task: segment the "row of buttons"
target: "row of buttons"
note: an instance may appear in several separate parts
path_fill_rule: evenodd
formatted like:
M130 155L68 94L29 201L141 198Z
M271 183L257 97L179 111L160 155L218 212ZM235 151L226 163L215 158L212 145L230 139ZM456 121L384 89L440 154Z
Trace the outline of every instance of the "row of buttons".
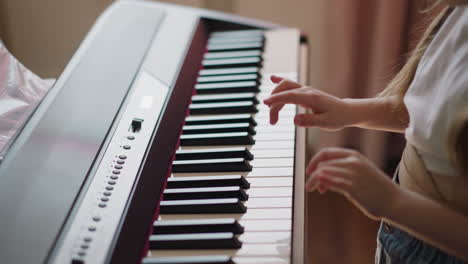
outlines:
M120 174L124 164L127 156L122 154L118 156L118 160L114 161L117 164L113 166L112 174L108 177L111 179L107 181L107 185L105 186L105 190L102 194L103 196L99 198L101 202L97 204L101 208L107 207L107 202L109 202L111 196ZM86 257L86 250L89 249L92 238L91 236L87 236L83 238L83 242L80 246L80 250L77 254L81 257ZM89 225L87 230L94 233L97 229L97 227L93 225ZM101 219L101 217L96 215L92 217L93 222L99 222ZM126 150L132 149L130 145L125 145L121 147ZM128 136L127 139L129 140L133 140L136 138L133 136Z

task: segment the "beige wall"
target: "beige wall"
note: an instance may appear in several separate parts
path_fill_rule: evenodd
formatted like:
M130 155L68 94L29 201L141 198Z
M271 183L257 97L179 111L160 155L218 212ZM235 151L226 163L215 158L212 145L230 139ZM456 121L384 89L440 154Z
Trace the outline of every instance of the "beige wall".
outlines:
M98 15L114 0L0 0L0 36L13 54L24 64L42 77L57 77L77 48L80 42L92 26ZM173 0L168 2L183 3L195 6L201 6L202 0Z
M57 77L99 14L113 1L111 0L43 0L39 1L33 0L0 0L0 36L14 55L25 65L43 77ZM236 13L246 16L258 18L300 28L311 37L312 45L311 62L325 61L320 55L321 42L318 33L322 27L320 25L320 6L323 1L296 0L292 1L276 0L237 0L233 1L225 0L173 0L168 2L183 4ZM320 69L317 62L311 64L315 76L320 76Z
M42 77L57 77L91 27L98 16L113 0L19 0L0 0L0 36L13 54L24 64ZM191 5L200 6L201 0L195 0L183 1L179 0L170 2L183 2Z
M2 37L7 46L16 57L28 67L42 76L47 77L57 76L76 49L97 16L112 0L43 0L39 1L31 0L0 0L0 25L2 29Z

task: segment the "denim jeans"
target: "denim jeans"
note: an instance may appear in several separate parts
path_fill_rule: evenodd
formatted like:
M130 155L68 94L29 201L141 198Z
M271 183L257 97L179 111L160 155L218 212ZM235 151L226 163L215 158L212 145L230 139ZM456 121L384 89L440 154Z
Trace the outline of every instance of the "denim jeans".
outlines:
M393 264L397 263L406 264L430 264L434 263L461 264L465 262L438 249L420 240L401 230L382 222L378 235L376 258L375 263L378 264Z
M382 221L379 229L377 243L377 249L375 259L375 264L437 264L441 263L446 264L463 264L465 262L438 249L416 238L404 231L389 225ZM393 182L399 183L398 173L399 169L397 168L393 178Z

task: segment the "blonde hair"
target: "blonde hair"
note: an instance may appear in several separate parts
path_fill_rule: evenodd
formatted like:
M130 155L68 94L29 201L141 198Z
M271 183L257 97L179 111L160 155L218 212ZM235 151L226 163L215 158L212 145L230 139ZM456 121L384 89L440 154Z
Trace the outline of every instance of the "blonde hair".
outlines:
M451 7L446 7L431 23L426 30L405 64L402 68L390 82L386 87L378 96L386 96L397 95L402 98L403 98L413 79L418 65L424 52L436 33L447 17L450 13L452 9Z
M419 63L426 49L433 38L455 6L460 5L468 4L468 0L436 0L429 9L431 9L444 1L448 6L443 9L434 19L430 24L405 64L402 68L386 87L383 91L377 95L381 97L386 96L398 96L401 100L401 105L394 111L401 111L404 109L403 98L410 85L413 80ZM450 130L447 145L449 152L450 159L459 170L462 175L468 176L468 107L458 114Z

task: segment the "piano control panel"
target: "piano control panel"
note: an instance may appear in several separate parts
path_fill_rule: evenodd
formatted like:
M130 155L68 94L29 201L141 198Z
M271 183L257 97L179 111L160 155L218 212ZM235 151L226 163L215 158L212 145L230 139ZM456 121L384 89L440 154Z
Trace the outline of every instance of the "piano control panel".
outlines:
M131 91L130 98L124 108L123 112L109 144L98 167L87 192L78 210L70 229L64 239L59 252L53 263L101 263L106 262L107 253L115 235L128 198L136 178L161 112L169 93L169 88L146 71L141 71Z

